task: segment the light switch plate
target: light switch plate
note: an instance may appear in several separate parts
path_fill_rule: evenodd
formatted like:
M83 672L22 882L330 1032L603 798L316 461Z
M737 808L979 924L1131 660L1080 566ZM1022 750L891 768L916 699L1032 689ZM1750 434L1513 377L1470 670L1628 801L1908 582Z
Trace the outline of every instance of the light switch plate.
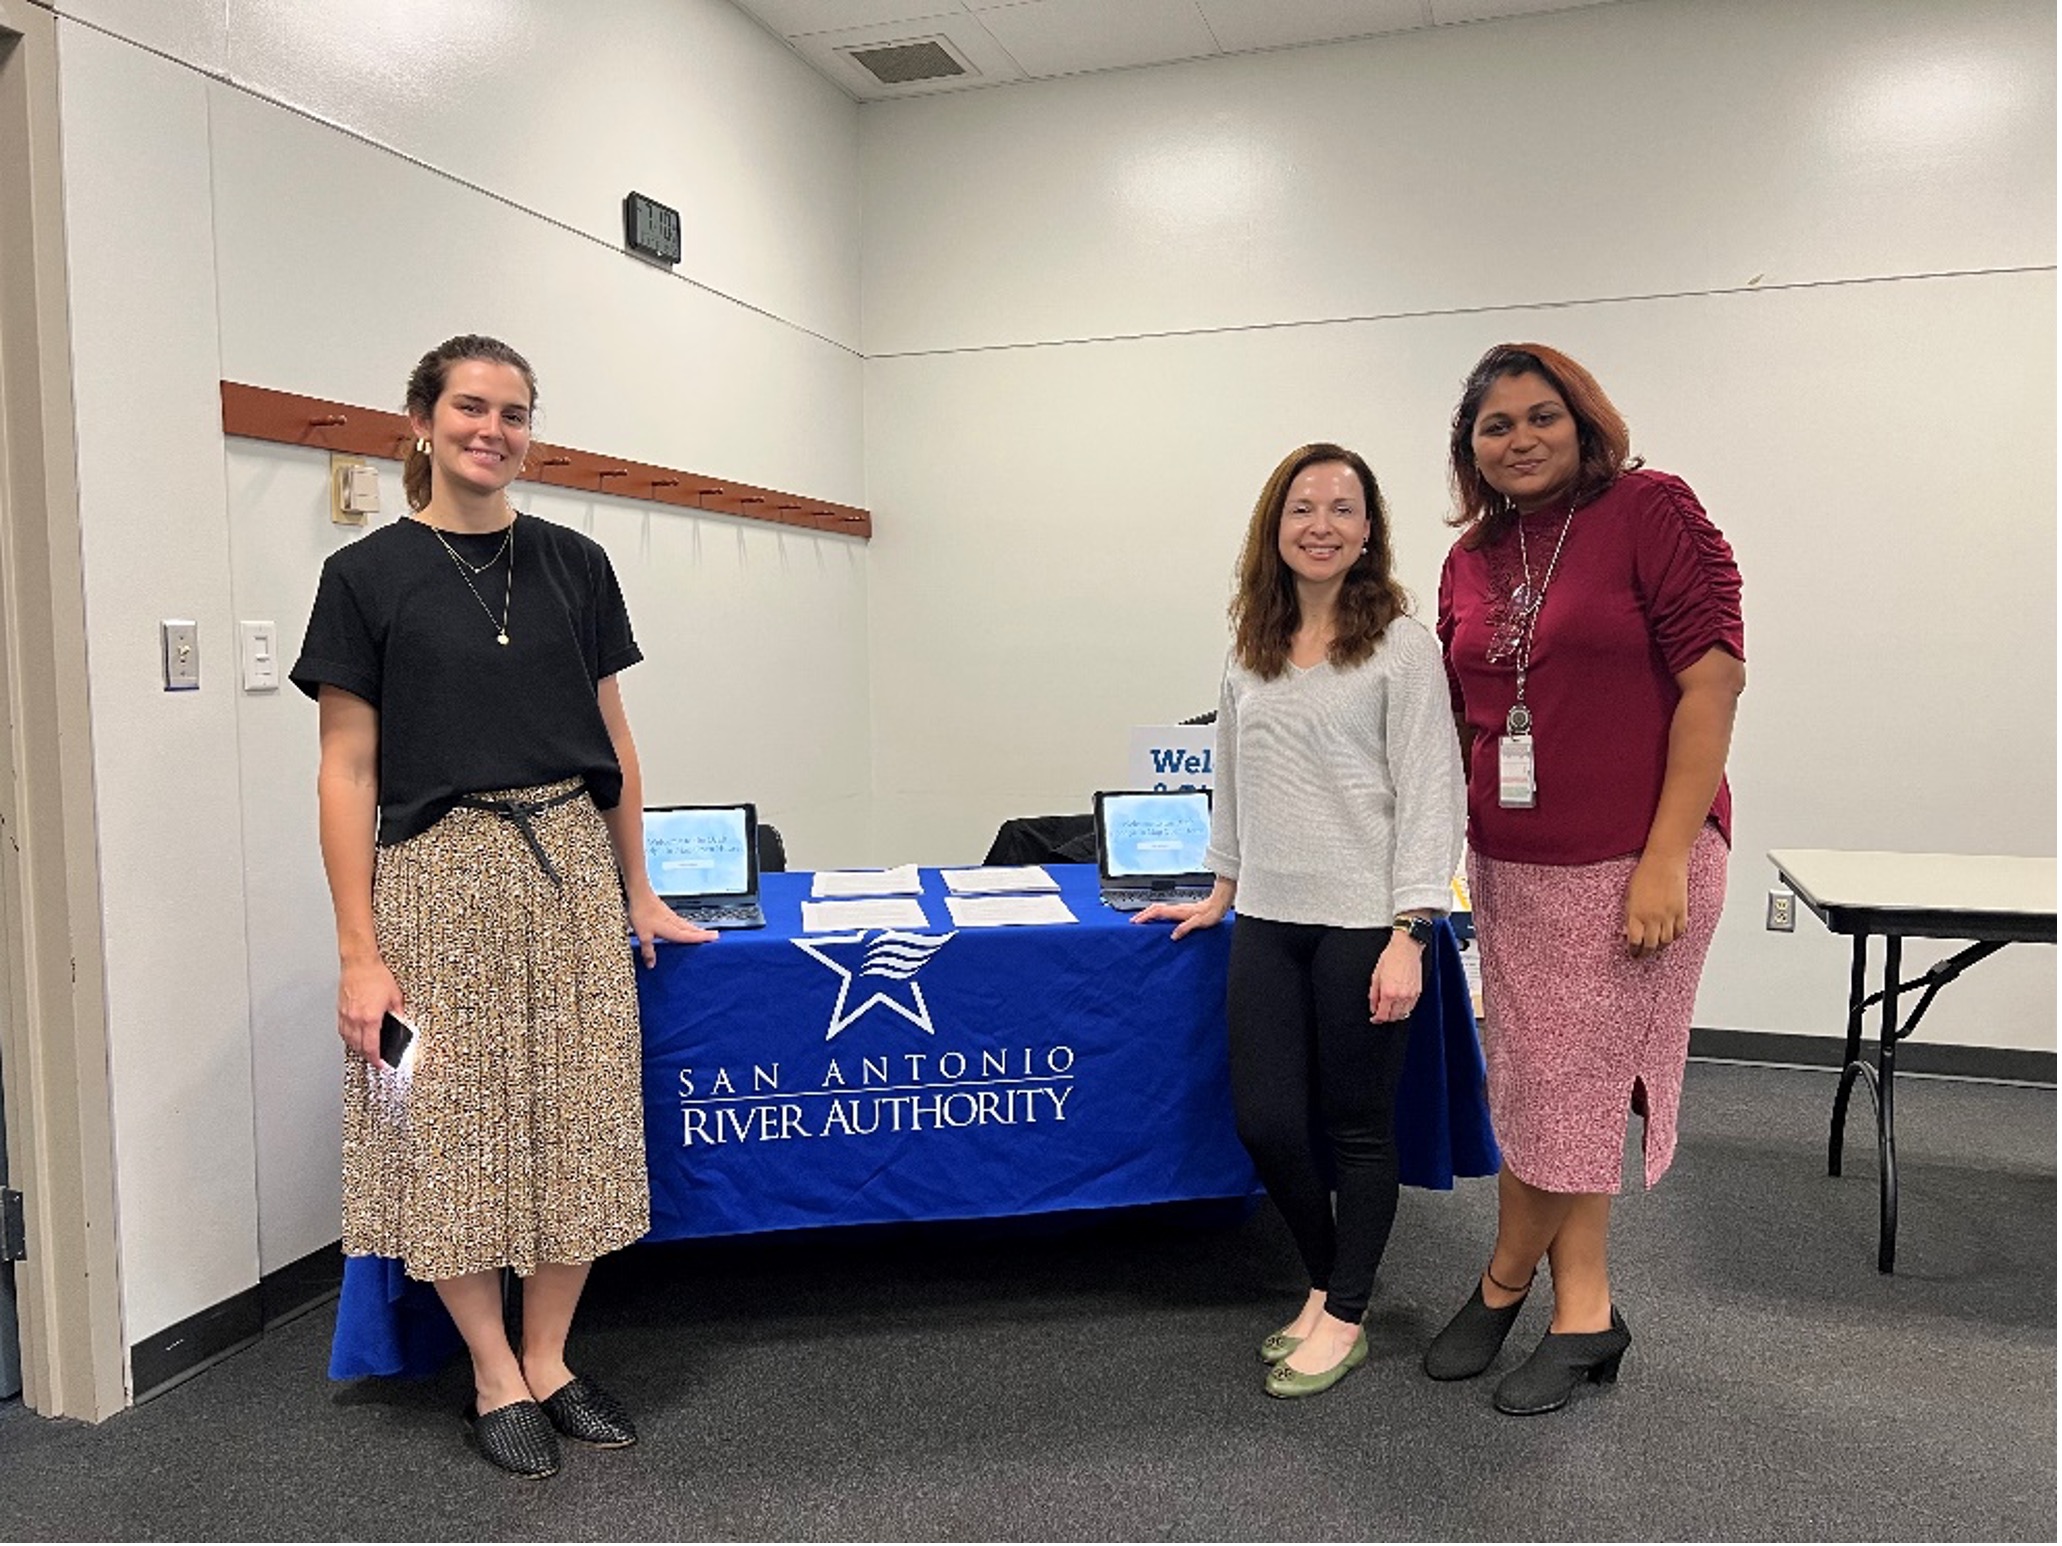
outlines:
M239 635L242 687L248 693L275 691L279 688L279 669L277 651L277 625L271 620L258 621L246 620L239 623Z
M200 660L197 623L191 620L167 619L160 623L163 678L165 691L194 691L200 688Z

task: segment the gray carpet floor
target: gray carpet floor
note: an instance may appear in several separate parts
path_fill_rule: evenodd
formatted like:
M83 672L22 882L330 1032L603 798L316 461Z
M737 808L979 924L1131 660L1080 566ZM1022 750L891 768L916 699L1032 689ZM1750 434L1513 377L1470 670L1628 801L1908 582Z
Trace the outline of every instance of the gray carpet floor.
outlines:
M1421 1347L1463 1297L1493 1232L1494 1183L1469 1181L1452 1194L1406 1193L1370 1325L1374 1356L1330 1395L1294 1404L1264 1398L1253 1344L1293 1309L1302 1285L1286 1232L1272 1209L1152 1211L1017 1229L953 1227L640 1248L603 1263L590 1290L574 1361L618 1391L639 1415L645 1442L629 1452L570 1451L564 1473L542 1484L504 1479L468 1452L456 1416L468 1386L457 1366L432 1381L330 1385L322 1375L333 1310L316 1310L165 1394L94 1428L0 1407L0 1536L13 1539L2033 1539L2056 1538L2056 1106L2054 1090L1913 1078L1899 1082L1903 1214L1897 1275L1875 1272L1876 1164L1864 1105L1843 1181L1823 1175L1831 1073L1697 1063L1689 1075L1678 1165L1657 1193L1625 1198L1614 1229L1614 1290L1635 1334L1620 1382L1543 1419L1505 1419L1488 1405L1493 1378L1439 1386L1418 1372ZM1497 1370L1518 1361L1546 1327L1545 1300L1528 1308Z

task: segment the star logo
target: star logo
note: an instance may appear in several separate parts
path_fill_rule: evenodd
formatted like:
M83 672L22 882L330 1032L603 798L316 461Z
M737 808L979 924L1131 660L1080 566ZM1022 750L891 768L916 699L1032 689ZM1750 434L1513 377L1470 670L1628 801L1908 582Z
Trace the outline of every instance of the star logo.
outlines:
M931 1036L936 1031L920 985L914 980L920 970L957 932L934 936L882 930L867 944L868 930L848 935L829 935L792 941L796 946L838 975L841 984L826 1034L826 1042L834 1039L877 1005L892 1010ZM848 1013L856 982L867 996Z

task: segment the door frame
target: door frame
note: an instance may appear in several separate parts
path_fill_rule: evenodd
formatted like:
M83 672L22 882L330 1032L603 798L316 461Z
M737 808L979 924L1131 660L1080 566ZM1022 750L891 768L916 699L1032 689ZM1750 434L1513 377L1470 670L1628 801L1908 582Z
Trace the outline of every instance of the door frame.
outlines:
M17 148L0 156L0 701L6 740L0 763L0 975L0 1099L6 1100L9 1185L25 1196L27 1250L16 1270L24 1401L37 1413L98 1421L127 1405L127 1365L122 1323L101 897L97 849L62 195L56 18L36 0L0 0L0 145Z

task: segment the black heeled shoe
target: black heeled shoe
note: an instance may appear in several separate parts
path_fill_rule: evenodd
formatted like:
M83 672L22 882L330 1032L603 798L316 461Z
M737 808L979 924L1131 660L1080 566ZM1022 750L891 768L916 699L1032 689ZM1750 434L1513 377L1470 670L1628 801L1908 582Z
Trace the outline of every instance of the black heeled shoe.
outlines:
M1615 1383L1623 1357L1631 1341L1629 1329L1614 1305L1608 1330L1593 1333L1547 1334L1530 1357L1500 1382L1492 1399L1497 1410L1508 1415L1542 1415L1565 1406L1576 1388L1585 1381L1605 1385Z
M1479 1278L1469 1299L1429 1345L1423 1359L1424 1372L1433 1380L1450 1381L1474 1377L1488 1368L1499 1352L1529 1295L1531 1279L1517 1300L1499 1309L1486 1306Z

